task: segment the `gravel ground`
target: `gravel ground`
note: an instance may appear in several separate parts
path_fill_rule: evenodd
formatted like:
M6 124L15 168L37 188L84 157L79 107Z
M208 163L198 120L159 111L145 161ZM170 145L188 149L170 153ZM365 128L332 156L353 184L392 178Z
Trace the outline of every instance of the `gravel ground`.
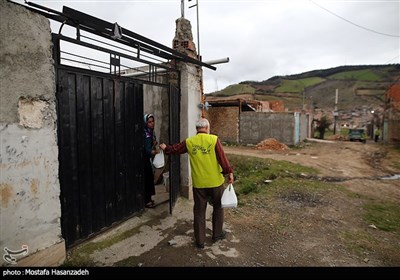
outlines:
M349 142L316 142L307 144L301 149L282 151L255 150L251 147L226 147L227 154L242 154L295 162L300 164L317 168L321 179L328 178L334 183L344 187L346 191L333 189L315 192L297 190L273 197L257 197L238 208L225 210L225 227L228 233L226 239L213 243L211 239L211 224L210 216L212 208L208 206L207 239L204 250L194 247L192 220L192 201L180 197L171 216L168 212L168 204L162 204L153 209L148 209L141 215L130 220L116 228L86 243L99 248L89 253L84 251L85 244L70 251L70 260L79 257L85 259L93 266L132 267L334 267L400 267L400 234L383 231L363 220L362 207L364 203L372 201L385 201L400 204L400 180L377 180L378 177L400 174L399 166L399 154L393 153L383 146L372 142L366 144ZM105 242L122 234L129 236L104 247ZM165 196L165 188L161 185L157 186L158 198Z

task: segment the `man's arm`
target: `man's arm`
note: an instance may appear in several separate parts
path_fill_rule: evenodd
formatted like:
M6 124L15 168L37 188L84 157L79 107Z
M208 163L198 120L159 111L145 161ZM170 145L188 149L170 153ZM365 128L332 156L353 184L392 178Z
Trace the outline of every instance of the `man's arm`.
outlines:
M221 172L225 175L229 174L228 175L228 183L233 183L234 179L233 174L233 170L226 156L219 138L218 137L215 149L218 162L220 165L223 171Z
M159 145L162 150L164 150L165 154L169 155L172 154L183 154L187 152L186 142L185 140L177 144L167 146L167 145L163 143Z

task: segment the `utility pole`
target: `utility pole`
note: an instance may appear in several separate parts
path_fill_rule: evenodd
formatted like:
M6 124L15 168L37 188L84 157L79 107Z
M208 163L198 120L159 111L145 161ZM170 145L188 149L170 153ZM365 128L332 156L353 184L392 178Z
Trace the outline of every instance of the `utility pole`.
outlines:
M336 133L336 126L338 113L337 111L338 95L338 89L336 89L335 100L334 113L333 111L334 119L334 136Z
M197 21L197 57L200 62L201 60L200 52L200 48L199 23L199 9L198 0L196 0L196 4L189 6L189 8L196 7ZM205 107L204 86L203 85L203 73L202 68L199 69L201 70L200 77L200 84L201 100L202 108L201 117L203 117L204 119ZM188 0L189 2L192 0Z
M198 60L201 61L200 50L199 27L199 9L198 0L196 0L196 4L195 4L191 6L189 6L189 8L196 7L197 21L197 48ZM188 0L189 2L192 0Z

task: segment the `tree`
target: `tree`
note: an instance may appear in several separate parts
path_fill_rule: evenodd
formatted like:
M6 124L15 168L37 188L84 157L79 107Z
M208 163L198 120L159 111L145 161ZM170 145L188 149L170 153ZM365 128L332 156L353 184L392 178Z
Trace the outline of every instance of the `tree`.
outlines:
M317 131L319 132L320 139L324 139L324 135L326 130L332 123L325 114L324 116L322 116L319 122L317 127Z

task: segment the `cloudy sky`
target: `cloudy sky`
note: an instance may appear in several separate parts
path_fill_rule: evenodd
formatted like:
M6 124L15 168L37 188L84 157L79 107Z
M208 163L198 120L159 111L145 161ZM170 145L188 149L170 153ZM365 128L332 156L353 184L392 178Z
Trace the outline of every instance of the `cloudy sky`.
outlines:
M230 62L216 65L216 72L204 67L204 92L209 93L246 80L263 81L273 76L295 74L318 69L325 69L345 65L363 65L400 63L400 0L355 1L343 0L311 0L197 0L198 7L189 7L196 4L196 0L184 0L184 17L191 21L194 40L197 46L197 8L199 16L200 53L204 62L229 57ZM181 0L130 0L120 1L116 0L102 1L36 1L32 2L61 11L63 5L111 22L117 22L120 26L170 47L175 33L175 20L181 16Z

